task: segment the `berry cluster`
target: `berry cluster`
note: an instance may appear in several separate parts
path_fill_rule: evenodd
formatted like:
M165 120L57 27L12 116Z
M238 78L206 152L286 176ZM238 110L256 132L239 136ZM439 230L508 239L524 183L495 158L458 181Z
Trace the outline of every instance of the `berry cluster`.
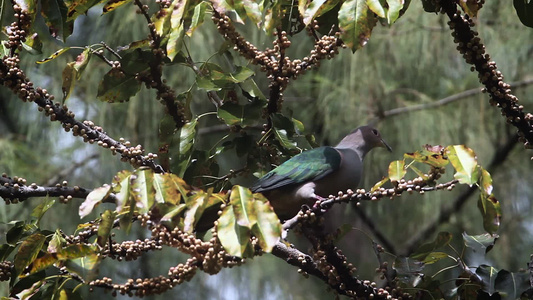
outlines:
M138 239L134 241L126 241L119 243L113 242L111 246L105 249L100 255L121 261L123 260L130 261L135 260L143 254L143 253L155 250L161 250L162 246L157 241L148 239L142 240L142 241Z
M212 19L221 35L234 44L234 49L240 53L240 55L249 60L254 64L259 65L262 71L266 73L270 83L269 89L271 89L269 105L267 108L267 114L278 112L281 109L283 92L286 88L290 79L295 79L306 71L319 66L321 60L333 58L338 52L339 47L345 47L341 40L336 35L325 35L315 41L314 48L309 55L301 59L292 60L285 54L285 50L291 46L291 41L289 40L287 32L279 30L275 32L276 39L273 42L273 48L262 51L243 37L238 33L229 17L215 10L213 14Z
M12 273L14 266L14 265L12 262L8 261L4 261L0 262L0 281L6 281L11 279Z
M161 46L161 36L158 35L155 29L155 25L152 21L148 14L148 6L143 4L138 0L136 0L134 4L138 6L138 12L146 17L150 32L148 36L154 59L148 63L150 68L147 71L137 74L136 79L144 83L148 89L152 88L156 90L156 97L166 108L168 113L173 119L176 125L176 128L180 128L187 123L186 110L184 105L178 99L174 90L166 84L166 81L162 79L162 73L164 64L164 60L166 56L165 50ZM166 10L170 5L170 1L163 1L159 0L160 10L155 15L167 13Z
M313 247L311 251L312 258L311 263L320 273L319 277L326 282L333 293L337 295L342 294L354 298L360 297L366 299L402 299L401 296L409 296L399 289L385 288L377 288L377 284L369 281L359 281L354 275L356 268L353 264L349 263L346 257L339 248L333 244L340 233L338 231L331 234L324 234L323 218L318 218L315 216L310 216L296 229L301 233L309 240ZM309 264L303 255L297 258L301 265L305 266ZM308 273L302 270L298 271L306 277Z
M107 257L121 261L124 260L128 261L136 259L145 252L156 250L161 250L163 245L178 249L178 250L191 256L187 261L169 269L168 277L162 276L151 278L145 278L129 279L125 284L115 284L111 278L106 277L89 282L90 287L100 287L113 290L113 295L122 294L134 295L140 297L153 294L160 294L184 282L188 281L200 270L209 274L216 274L224 267L231 267L241 265L244 260L227 254L218 240L216 229L212 229L212 237L207 241L196 238L194 234L185 232L178 228L170 229L162 225L156 224L150 220L150 214L139 218L143 224L151 226L152 238L143 240L127 241L120 243L112 242L110 247L106 248L100 253L102 257ZM98 225L94 223L75 237L71 236L65 237L68 242L82 243L91 236L97 234Z
M31 25L31 16L26 13L18 4L14 4L13 6L15 21L5 29L8 35L8 40L7 47L11 49L12 56L15 52L15 50L22 50L22 43L26 41L26 37L29 32Z

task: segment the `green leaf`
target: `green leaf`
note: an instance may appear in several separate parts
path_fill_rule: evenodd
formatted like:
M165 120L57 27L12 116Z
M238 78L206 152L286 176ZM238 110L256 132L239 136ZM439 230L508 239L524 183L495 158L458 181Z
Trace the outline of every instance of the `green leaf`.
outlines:
M91 48L86 48L83 52L78 55L75 62L71 62L67 64L62 73L62 81L63 103L67 99L75 86L75 82L81 78L81 74L85 69L90 59L91 55Z
M204 2L202 1L201 3L195 6L194 11L192 17L191 24L187 32L187 36L192 36L192 33L202 24L203 24L205 17L205 13L208 7L208 2Z
M399 182L405 175L407 171L405 168L405 161L403 160L398 160L390 163L388 171L388 174L391 181L395 181Z
M252 70L246 67L241 66L237 66L235 72L232 73L228 76L230 76L230 80L235 83L239 83L243 82L255 74L256 73Z
M267 4L265 16L264 30L266 31L267 35L272 35L275 29L280 26L285 15L285 11L282 5L283 1L268 1Z
M300 121L294 118L291 118L292 123L293 122L295 129L295 131L299 134L303 134L305 130L304 124Z
M363 47L369 40L371 33L377 22L377 19L372 11L368 7L366 0L347 0L342 5L339 11L338 18L341 31L341 38L346 45L351 48L353 52Z
M391 25L400 17L400 13L403 8L404 4L404 0L387 0L387 3L389 8L387 14L387 20L389 25Z
M75 259L87 256L96 253L96 249L92 246L80 244L75 245L70 245L62 249L56 253L48 253L43 256L36 259L32 262L29 268L29 274L35 273L45 269L58 261L63 261L69 259Z
M41 54L42 52L42 47L43 45L38 34L30 32L27 36L25 41L22 44L23 48L31 54L34 55Z
M70 259L65 261L65 266L69 272L75 273L87 281L94 280L98 274L97 273L97 268L102 258L97 253L88 254L84 255L79 258L75 259Z
M425 180L428 178L427 174L425 174L420 170L413 165L414 164L409 164L409 168L414 171L417 175L418 176Z
M111 186L108 185L101 187L95 189L88 194L84 202L79 206L79 212L80 218L84 218L86 216L100 203L108 197L111 193Z
M499 229L501 218L501 209L499 201L492 195L488 197L484 197L482 193L478 202L478 207L482 215L483 219L483 227L488 233L493 234Z
M188 200L186 204L187 208L185 212L183 223L183 231L190 233L194 231L196 224L202 215L205 209L211 193L206 193L201 191L188 198Z
M389 177L383 177L380 181L375 184L371 189L371 192L373 192L379 189L384 184L388 181L389 181Z
M42 217L46 212L46 211L52 207L55 202L55 199L52 199L48 197L46 197L43 202L42 202L37 206L33 209L31 216L37 219L35 223L36 224L38 224Z
M337 5L340 1L336 0L332 1L324 0L317 0L309 2L305 0L298 0L298 7L299 11L303 18L303 23L307 26L309 26L313 20L317 18L330 10Z
M177 205L173 205L172 208L165 212L165 214L161 217L161 221L164 222L172 222L174 217L178 216L179 215L187 208L185 204L184 203Z
M119 193L121 190L121 185L124 179L127 179L132 173L131 171L127 170L121 170L123 171L119 171L114 177L113 175L112 184L112 191L116 193Z
M297 149L296 142L292 140L295 133L295 124L292 119L285 116L279 113L271 114L271 119L273 124L275 137L280 143L283 148L290 150Z
M182 46L185 33L189 31L192 20L194 12L194 8L201 2L198 0L174 0L174 8L171 12L170 23L170 31L166 49L168 58L173 61L176 56L180 51Z
M36 259L43 246L46 239L46 236L40 233L35 233L23 241L14 259L14 266L16 273L20 275L26 268L32 262Z
M438 167L442 167L446 166L449 162L448 158L439 153L427 150L428 149L422 149L424 150L413 152L415 153L405 153L404 156L405 158L409 158L414 160L415 161L430 165L431 166ZM413 170L415 170L414 167Z
M254 224L256 220L254 215L250 213L253 212L252 203L253 199L252 192L247 188L235 184L231 191L230 198L230 205L234 207L234 214L238 225L249 228Z
M67 13L67 22L75 20L79 15L86 14L89 9L98 4L102 1L100 0L73 0L66 2L68 10Z
M196 118L181 127L176 136L177 139L173 142L179 147L176 149L170 148L174 150L175 156L173 154L173 160L175 160L172 171L180 177L183 177L185 173L190 162L191 158L194 148L196 133L196 128L198 119Z
M217 234L222 245L227 252L231 255L241 257L249 257L253 256L253 250L250 241L251 228L241 226L237 223L233 205L227 205L223 210L218 222L217 229Z
M172 28L169 35L168 36L168 41L166 46L167 56L172 62L174 59L178 54L180 52L183 45L183 41L185 36L185 32L184 27L180 25L176 28Z
M467 14L472 18L476 18L478 12L481 7L482 4L479 4L477 0L463 0L458 2L459 6L463 9L463 11Z
M483 283L483 285L482 289L490 295L494 294L496 292L495 288L495 284L496 276L498 272L498 270L490 266L486 265L480 265L476 270L476 274L480 277Z
M121 69L128 75L133 76L150 68L149 64L153 62L155 58L151 50L143 49L144 45L145 46L144 41L139 41L139 45L130 45L127 50L123 50L122 55L122 59L120 59Z
M407 257L397 257L394 262L392 268L396 270L398 279L403 282L408 283L412 286L417 286L417 284L420 280L423 275L422 271L424 267L424 263L418 260Z
M521 22L526 26L531 27L533 28L533 2L529 0L514 0L513 3L517 14Z
M76 80L80 80L82 74L89 62L92 54L91 49L87 47L83 52L78 55L74 64L74 69L77 71L76 76Z
M103 14L105 14L114 10L123 5L132 1L133 0L110 0L108 1L107 1L103 8Z
M114 221L117 215L117 213L113 211L109 210L106 210L102 215L100 224L98 228L97 239L96 241L99 246L103 248L106 244L108 240L111 231L113 227Z
M74 67L75 62L71 62L67 64L62 73L62 84L63 102L68 98L73 89L74 88L77 75L77 71Z
M15 248L15 247L12 246L8 244L1 244L0 247L0 261L5 261Z
M160 122L159 127L159 135L158 133L159 143L158 154L160 163L165 171L170 171L170 158L171 148L173 137L176 131L176 125L172 117L168 114L164 114L164 115Z
M445 152L456 171L453 177L463 184L467 184L471 186L478 181L480 174L476 156L473 150L463 145L455 145L446 147Z
M529 274L522 272L511 272L504 270L500 270L497 274L494 282L494 286L496 291L500 292L500 294L505 295L506 299L518 299L523 292L530 288Z
M266 102L266 98L260 89L252 78L249 78L239 83L239 85L243 92L244 93L248 94L251 98L255 98L264 102Z
M466 247L471 248L475 252L480 252L487 253L491 250L499 236L495 235L487 234L487 233L479 235L471 236L463 232L463 240Z
M154 183L153 183L155 191L155 201L158 203L164 203L177 204L181 202L181 195L180 191L176 187L176 185L180 185L182 183L180 181L176 182L176 180L180 179L184 185L186 183L178 177L169 173L164 174L154 174Z
M290 140L288 136L287 130L274 128L275 137L279 142L282 146L284 148L288 150L290 150L297 149L296 142Z
M134 96L141 89L141 84L134 76L125 74L121 71L114 68L104 75L104 77L100 83L98 89L97 98L102 101L105 101L111 103L128 101L130 97Z
M431 252L424 258L423 263L426 264L426 265L435 263L443 259L448 257L448 254L443 252Z
M253 22L259 27L261 25L262 21L262 1L252 0L241 0L243 4L243 6L249 19Z
M481 177L480 184L481 192L487 197L491 195L493 191L492 179L490 173L486 170L480 166L481 173Z
M370 10L371 10L377 15L381 18L385 18L387 17L386 13L387 9L386 7L387 1L385 0L367 0L367 3Z
M16 246L18 243L21 237L24 235L25 231L25 222L23 221L11 221L13 222L9 222L14 225L14 226L10 228L6 234L6 242L11 246Z
M53 235L48 244L47 251L50 252L58 252L64 247L62 246L66 244L66 240L63 236L63 234L60 229L56 229L56 230Z
M200 69L200 74L198 75L196 80L198 87L207 90L212 90L217 91L226 88L230 88L234 86L234 83L240 83L245 81L255 73L250 69L239 65L233 73L228 73L224 71L221 67L215 64L211 63L204 63Z
M72 21L67 21L67 15L68 9L64 1L60 0L41 0L41 13L48 28L51 36L63 42L65 42L68 36L72 35L74 22Z
M141 168L136 170L131 178L130 189L130 193L135 200L137 211L141 214L146 214L153 205L155 201L155 194L153 186L153 177L154 173L151 169L147 168Z
M58 50L48 57L42 60L38 61L35 62L38 64L43 64L48 62L56 58L67 51L71 49L70 47L66 47Z
M219 107L217 113L218 117L224 120L227 125L234 125L247 126L254 125L260 120L262 113L263 108L264 104L260 101L256 101L249 104L241 105L230 102L225 103Z
M252 234L258 238L259 244L264 252L269 253L277 242L280 240L282 227L278 217L273 210L268 201L262 194L253 194L253 210L255 214L256 220L255 224L252 225Z
M117 208L115 209L119 212L125 212L122 210L127 209L128 203L130 199L130 180L131 174L123 178L121 178L121 180L114 188L115 193L116 191L116 202Z
M433 242L424 244L417 249L414 253L410 255L410 258L421 261L424 261L429 254L433 252L437 249L449 244L452 238L452 235L448 232L440 232L437 237Z
M172 1L171 5L167 8L160 10L160 12L156 14L153 14L151 20L154 25L154 28L157 34L163 38L163 40L168 39L167 35L170 29L171 25L170 18L171 20L172 13L174 9L174 5L176 4L176 1Z

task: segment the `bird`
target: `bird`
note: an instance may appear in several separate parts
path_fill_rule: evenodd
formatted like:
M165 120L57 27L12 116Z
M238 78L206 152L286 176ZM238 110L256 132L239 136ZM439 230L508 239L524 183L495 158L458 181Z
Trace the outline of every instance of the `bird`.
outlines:
M251 188L252 193L261 193L268 199L275 212L281 220L286 220L296 215L301 208L305 204L310 206L318 200L323 199L349 189L356 189L362 176L363 168L363 159L369 151L377 147L383 147L392 152L392 148L385 142L378 130L370 126L366 125L357 128L341 140L335 147L323 146L302 152L286 161L260 178Z

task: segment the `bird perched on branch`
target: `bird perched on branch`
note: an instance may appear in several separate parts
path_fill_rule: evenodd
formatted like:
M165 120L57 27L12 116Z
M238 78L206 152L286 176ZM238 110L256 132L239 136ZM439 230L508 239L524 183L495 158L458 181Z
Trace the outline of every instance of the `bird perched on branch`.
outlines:
M295 216L303 204L311 205L318 200L326 198L330 195L337 195L338 191L344 191L357 188L359 182L362 176L363 166L363 160L366 154L375 147L383 147L391 151L391 147L383 140L378 130L369 126L361 126L342 139L336 147L325 146L305 151L291 158L259 179L251 188L254 193L259 192L267 197L278 216L283 220Z

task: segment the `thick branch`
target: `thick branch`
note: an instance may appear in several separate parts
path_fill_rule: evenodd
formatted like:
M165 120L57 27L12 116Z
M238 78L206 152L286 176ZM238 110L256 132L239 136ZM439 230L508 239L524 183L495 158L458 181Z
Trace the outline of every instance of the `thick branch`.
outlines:
M58 185L53 187L43 186L39 186L35 184L27 185L19 184L15 182L10 178L6 177L0 177L0 197L7 199L18 199L23 200L34 197L44 197L48 196L53 197L68 197L85 199L92 190L83 188L78 186L73 186L73 187ZM115 202L115 195L111 193L104 202Z
M480 82L485 86L485 90L490 96L490 104L499 107L503 116L506 118L506 122L511 124L517 128L520 139L528 149L533 147L533 114L523 112L524 107L520 105L516 96L511 93L511 86L503 81L503 74L498 70L495 62L490 60L490 55L486 53L485 47L478 36L478 33L471 29L475 24L473 20L466 14L463 16L457 7L457 1L447 0L443 0L439 2L442 7L442 11L449 17L450 21L448 22L458 50L463 56L466 63L473 65L472 70L477 71Z
M340 294L345 295L348 288L346 283L342 287L336 284L332 284L327 276L319 269L318 265L314 262L312 257L302 252L295 248L288 246L282 242L278 242L271 251L273 255L282 259L291 265L298 267L300 272L312 275L323 281ZM387 299L387 296L377 289L372 287L368 284L354 278L350 275L347 275L353 279L354 283L351 290L356 291L356 294L351 296L363 297L367 299L371 297L374 299Z
M18 68L16 61L18 58L7 58L9 67L4 60L0 61L0 83L9 88L25 102L34 102L39 106L39 110L44 112L49 117L51 121L58 121L62 123L63 127L67 132L72 130L74 136L82 136L85 142L96 143L100 146L110 149L113 154L117 153L121 154L123 160L131 163L134 167L145 166L149 167L156 172L163 172L163 168L154 162L150 155L146 156L142 155L144 150L140 146L134 147L128 147L124 144L115 140L106 134L102 128L96 125L91 121L78 121L72 111L68 110L67 106L52 102L54 97L48 93L45 89L33 87L33 83L28 80L22 70Z

